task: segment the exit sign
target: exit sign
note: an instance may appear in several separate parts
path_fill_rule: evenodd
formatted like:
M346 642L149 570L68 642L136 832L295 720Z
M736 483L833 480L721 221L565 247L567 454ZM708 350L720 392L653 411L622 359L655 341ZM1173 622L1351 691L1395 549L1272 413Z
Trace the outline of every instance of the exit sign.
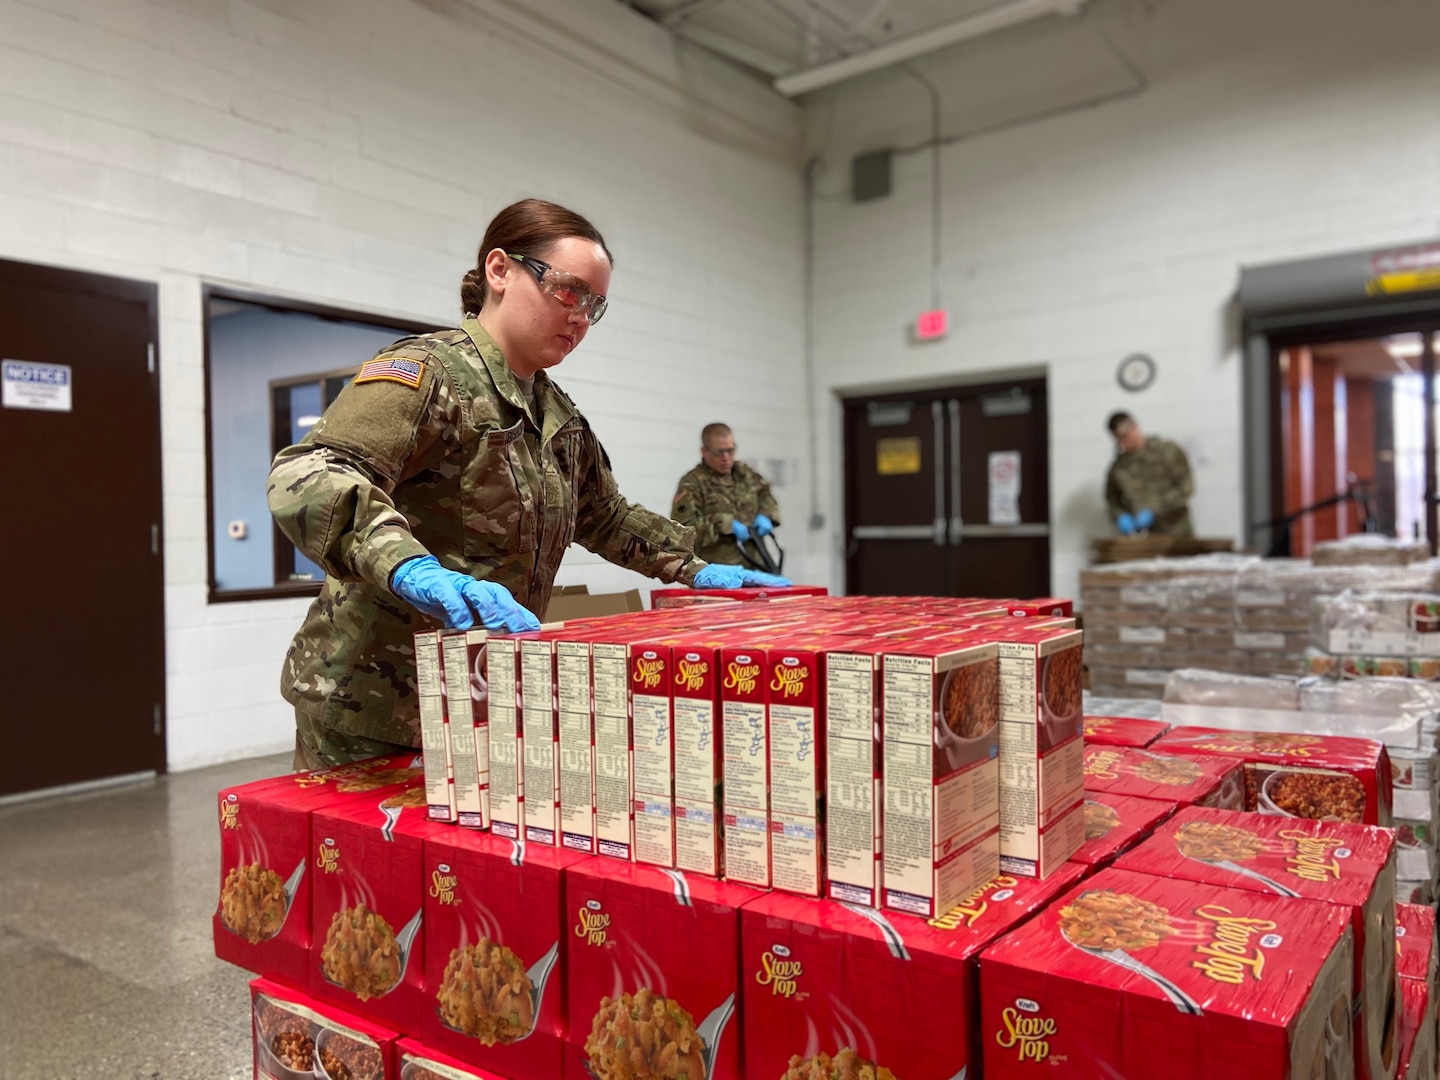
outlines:
M933 340L943 338L948 330L948 317L946 311L942 309L937 309L920 313L915 322L915 334L917 339L921 341Z

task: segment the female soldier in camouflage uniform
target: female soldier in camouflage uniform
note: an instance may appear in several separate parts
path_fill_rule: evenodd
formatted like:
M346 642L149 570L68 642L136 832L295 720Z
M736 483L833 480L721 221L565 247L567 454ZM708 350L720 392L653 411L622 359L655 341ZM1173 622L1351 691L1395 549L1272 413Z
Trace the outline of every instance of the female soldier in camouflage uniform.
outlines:
M297 715L296 768L314 768L417 746L420 742L412 634L436 625L466 628L477 618L489 628L517 631L539 626L532 612L544 612L561 559L572 540L620 565L668 582L734 588L758 576L729 567L710 567L694 555L691 531L624 499L618 489L605 453L579 410L545 373L570 354L605 310L612 260L600 234L586 219L552 203L525 199L496 215L460 291L466 320L457 328L400 340L366 363L303 441L278 454L268 482L269 505L283 533L327 572L325 581L286 657L281 690Z

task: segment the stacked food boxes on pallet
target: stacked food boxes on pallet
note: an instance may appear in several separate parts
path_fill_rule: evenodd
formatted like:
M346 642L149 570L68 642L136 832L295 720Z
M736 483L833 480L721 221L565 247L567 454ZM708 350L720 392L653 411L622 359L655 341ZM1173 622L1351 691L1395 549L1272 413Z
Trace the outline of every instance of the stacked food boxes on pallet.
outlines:
M1440 685L1405 678L1293 679L1244 677L1186 669L1172 674L1165 691L1164 716L1173 723L1228 729L1264 728L1272 739L1348 735L1383 741L1391 763L1388 801L1399 844L1397 862L1400 898L1421 903L1433 903L1440 878L1440 859L1436 849L1437 823L1440 819L1440 786L1437 782L1437 735L1440 731ZM1309 753L1300 747L1291 757Z
M1078 637L1066 616L1012 613L1029 605L920 599L847 600L816 597L692 606L592 620L455 646L435 640L438 671L420 670L441 735L488 742L491 830L461 816L456 747L434 739L419 753L221 791L222 893L215 919L216 952L252 970L256 1078L347 1080L716 1080L951 1079L958 1075L1250 1076L1435 1080L1433 923L1394 907L1394 839L1390 830L1334 817L1381 821L1388 789L1382 745L1323 738L1304 747L1328 772L1274 768L1272 738L1228 732L1219 744L1204 731L1082 715ZM914 1023L944 1001L946 1023ZM1279 791L1278 774L1304 779Z
M1313 598L1361 588L1427 592L1436 586L1436 564L1429 562L1400 566L1319 565L1308 560L1263 560L1244 556L1212 555L1183 559L1161 559L1100 566L1081 571L1081 600L1086 632L1086 661L1093 693L1121 697L1159 698L1169 672L1182 668L1200 668L1242 674L1298 675L1305 669Z

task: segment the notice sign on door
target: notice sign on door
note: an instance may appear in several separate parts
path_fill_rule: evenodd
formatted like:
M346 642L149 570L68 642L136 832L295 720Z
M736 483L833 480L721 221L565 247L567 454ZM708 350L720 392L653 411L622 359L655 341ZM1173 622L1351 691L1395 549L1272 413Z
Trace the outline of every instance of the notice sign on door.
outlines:
M989 523L993 525L1017 525L1021 523L1018 501L1021 487L1020 475L1021 455L1019 451L991 452L988 457Z
M881 475L898 475L915 474L921 472L921 446L919 437L896 437L876 440L876 456L877 472Z
M68 412L72 410L71 387L71 366L57 365L5 359L3 363L3 407Z

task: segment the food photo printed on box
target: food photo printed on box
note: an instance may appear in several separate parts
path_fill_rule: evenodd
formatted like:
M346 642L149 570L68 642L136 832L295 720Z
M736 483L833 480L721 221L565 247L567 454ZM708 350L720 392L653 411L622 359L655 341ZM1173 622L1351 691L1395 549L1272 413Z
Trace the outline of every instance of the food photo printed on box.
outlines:
M425 993L418 1034L426 1044L470 1065L488 1068L504 1076L557 1076L560 1071L565 1030L561 955L566 924L563 879L565 870L588 857L578 852L453 829L427 837L424 845Z
M388 1065L396 1037L394 1032L319 1001L297 989L270 979L260 978L250 982L253 1056L253 1076L258 1080L390 1080Z
M639 1077L689 1076L701 1080L741 1080L738 956L740 943L738 910L761 894L745 887L639 863L583 861L566 869L564 961L568 1029L564 1060L565 1080L634 1080Z
M986 1080L1044 1076L1123 1077L1127 1080L1206 1080L1219 1076L1277 1080L1353 1077L1352 987L1354 962L1350 911L1337 905L1252 891L1172 881L1110 867L1084 880L1032 919L990 946L981 957L981 1022Z
M1260 814L1191 807L1184 808L1116 862L1116 867L1164 878L1319 900L1343 907L1351 917L1356 960L1352 997L1356 1006L1356 1076L1377 1080L1394 1074L1396 962L1395 841L1390 830L1344 822L1287 818Z
M269 974L302 984L307 980L311 942L311 894L316 872L310 837L310 813L317 808L361 802L383 817L395 814L401 806L423 807L426 799L420 755L409 754L368 759L327 770L271 778L223 789L217 794L221 864L219 900L212 922L215 953L219 958L259 974Z

